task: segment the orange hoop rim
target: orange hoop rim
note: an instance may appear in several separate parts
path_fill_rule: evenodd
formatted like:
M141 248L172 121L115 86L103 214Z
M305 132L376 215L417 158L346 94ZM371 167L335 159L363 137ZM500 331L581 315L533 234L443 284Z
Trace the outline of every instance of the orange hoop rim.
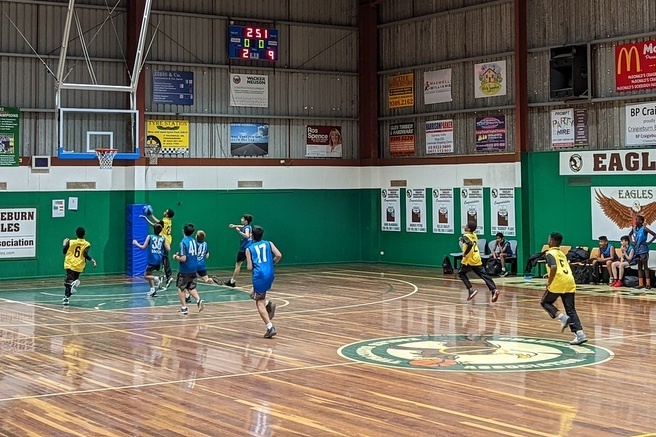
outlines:
M95 151L99 153L104 154L118 151L118 149L108 148L96 148Z

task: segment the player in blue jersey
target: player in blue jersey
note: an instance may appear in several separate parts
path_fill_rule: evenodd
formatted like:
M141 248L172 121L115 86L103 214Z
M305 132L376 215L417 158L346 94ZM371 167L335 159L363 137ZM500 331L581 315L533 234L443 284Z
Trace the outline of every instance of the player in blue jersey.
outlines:
M638 276L639 284L634 288L651 290L650 271L648 267L649 255L649 246L656 238L656 233L644 225L644 217L640 215L636 216L635 225L630 232L629 236L635 248L635 256L637 260ZM648 242L647 239L651 235L652 237Z
M241 218L241 225L230 224L228 228L234 229L240 234L240 245L236 260L235 267L231 279L224 282L224 284L231 287L235 287L236 283L235 278L239 275L243 261L246 259L246 249L252 241L252 230L251 223L253 219L252 215L248 214L244 214Z
M180 244L180 251L174 254L173 259L178 260L180 263L176 284L178 289L178 293L181 304L180 315L188 315L185 296L187 292L196 299L199 313L204 309L204 302L200 297L196 289L198 259L197 258L198 251L197 242L192 236L195 230L194 224L186 224L183 229L184 237Z
M148 282L150 286L149 297L156 297L156 288L160 287L162 282L162 278L154 275L153 272L160 270L164 255L170 251L170 247L164 236L160 235L162 231L163 227L161 224L155 224L153 228L153 234L147 236L143 244L139 244L137 240L133 240L132 244L141 249L149 248L146 271L144 277Z
M252 276L253 292L251 296L255 301L258 312L267 328L264 338L271 338L277 334L276 330L271 321L272 314L275 310L274 303L266 301L266 294L270 289L274 280L274 265L279 262L282 257L281 253L272 242L262 239L264 231L260 226L254 226L252 230L252 236L253 240L252 244L248 246L245 252L248 270L252 270Z

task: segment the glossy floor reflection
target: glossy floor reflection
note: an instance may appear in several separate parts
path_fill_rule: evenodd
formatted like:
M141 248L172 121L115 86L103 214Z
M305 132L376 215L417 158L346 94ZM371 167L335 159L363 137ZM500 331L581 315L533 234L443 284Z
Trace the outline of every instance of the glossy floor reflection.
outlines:
M469 303L461 283L454 276L444 277L435 269L377 265L340 265L311 268L280 268L271 297L278 305L274 322L279 335L272 339L262 339L265 329L248 295L249 287L237 288L200 284L199 289L208 306L201 314L191 304L189 317L180 317L174 289L155 299L146 298L147 284L124 277L82 277L82 285L68 307L61 306L61 280L0 283L0 409L0 435L127 435L372 436L553 436L636 436L656 432L656 419L651 411L656 392L654 381L656 294L639 294L597 286L581 286L576 305L590 341L580 347L568 345L572 335L559 329L538 304L545 281L506 277L497 281L503 293L496 304L479 284L479 295Z

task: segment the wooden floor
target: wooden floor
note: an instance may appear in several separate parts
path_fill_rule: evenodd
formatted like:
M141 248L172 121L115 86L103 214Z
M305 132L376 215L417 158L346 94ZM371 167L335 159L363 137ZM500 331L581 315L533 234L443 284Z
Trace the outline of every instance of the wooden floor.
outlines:
M656 295L613 291L608 287L583 287L577 295L577 307L590 343L570 348L571 332L563 333L538 304L545 280L498 279L502 297L493 305L481 282L476 285L480 292L473 302L466 302L462 284L454 277L443 278L438 270L380 265L341 265L309 268L279 268L271 298L279 305L274 320L278 335L273 339L262 339L265 329L247 293L250 282L245 271L239 279L242 290L203 284L198 288L208 303L204 312L198 314L193 304L188 317L179 317L175 292L169 291L155 299L145 299L146 284L126 278L82 276L82 285L68 308L62 307L63 280L0 283L0 436L98 435L213 436L638 436L656 432L656 341Z

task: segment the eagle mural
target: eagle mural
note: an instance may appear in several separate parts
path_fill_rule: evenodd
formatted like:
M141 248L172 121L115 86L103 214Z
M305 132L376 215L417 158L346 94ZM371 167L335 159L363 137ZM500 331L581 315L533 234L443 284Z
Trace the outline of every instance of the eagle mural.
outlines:
M643 216L645 225L651 224L656 218L656 202L652 202L642 206L639 201L635 200L632 207L625 205L613 198L605 196L602 192L595 190L595 197L597 202L600 206L605 215L621 229L629 228L635 225L635 218L638 214Z

